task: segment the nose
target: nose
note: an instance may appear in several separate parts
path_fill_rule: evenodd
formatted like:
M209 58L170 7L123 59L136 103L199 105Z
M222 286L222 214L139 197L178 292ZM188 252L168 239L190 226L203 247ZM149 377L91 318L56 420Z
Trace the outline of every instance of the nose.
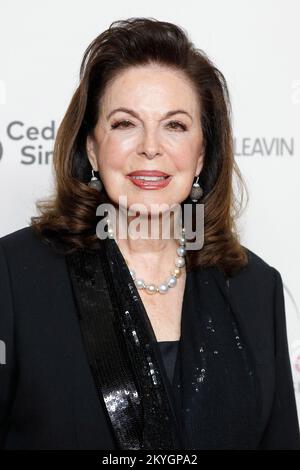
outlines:
M152 159L156 157L157 155L161 155L161 152L160 143L155 129L151 130L150 131L149 129L144 132L142 140L139 145L138 150L138 154L141 155L145 155L148 159Z

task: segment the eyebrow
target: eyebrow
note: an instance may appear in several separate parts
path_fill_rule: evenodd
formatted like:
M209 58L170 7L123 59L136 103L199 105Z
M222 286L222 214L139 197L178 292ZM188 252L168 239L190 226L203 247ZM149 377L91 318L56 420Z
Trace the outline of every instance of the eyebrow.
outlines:
M112 115L113 114L119 111L122 111L132 115L133 116L139 119L140 118L138 114L138 113L131 109L124 107L120 107L113 110L107 115L107 119L109 119ZM178 110L173 110L169 111L164 115L162 119L165 119L175 114L180 114L178 113L184 114L190 117L191 120L193 120L191 115L186 111L181 109L176 109Z

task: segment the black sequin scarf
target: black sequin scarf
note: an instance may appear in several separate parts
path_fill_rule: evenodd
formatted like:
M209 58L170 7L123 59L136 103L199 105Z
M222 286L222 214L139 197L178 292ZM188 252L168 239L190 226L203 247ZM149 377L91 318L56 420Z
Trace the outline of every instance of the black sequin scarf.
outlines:
M166 374L157 341L140 296L117 244L113 239L99 240L99 250L79 250L66 257L77 307L81 329L91 370L100 401L106 412L114 433L117 449L152 449L156 450L195 449L242 449L255 448L259 409L257 383L253 360L238 325L238 319L232 310L224 278L217 269L211 268L188 271L182 307L181 335L172 388Z

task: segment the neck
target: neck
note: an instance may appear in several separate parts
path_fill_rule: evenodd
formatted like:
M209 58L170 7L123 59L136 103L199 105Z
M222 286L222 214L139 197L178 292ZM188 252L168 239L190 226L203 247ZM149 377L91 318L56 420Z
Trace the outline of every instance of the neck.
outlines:
M127 261L129 266L137 272L150 278L158 279L164 276L169 275L171 270L175 268L175 260L178 256L177 251L179 244L178 236L180 236L180 231L175 231L174 217L172 218L171 227L167 229L163 230L162 218L160 214L157 218L139 217L139 225L134 226L136 217L128 217L125 225L124 219L116 218L114 230L114 236L123 256ZM151 227L155 227L154 236L151 236ZM132 235L132 229L136 226L136 231ZM120 223L123 223L123 232L120 228ZM125 226L125 237L123 237L124 231ZM121 232L123 236L119 236Z

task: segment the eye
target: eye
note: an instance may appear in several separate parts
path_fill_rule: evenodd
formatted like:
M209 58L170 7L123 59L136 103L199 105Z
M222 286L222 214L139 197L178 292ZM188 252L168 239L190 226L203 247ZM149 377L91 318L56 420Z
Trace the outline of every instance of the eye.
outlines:
M115 129L121 126L126 128L130 127L129 125L133 124L131 122L127 120L122 120L124 121L118 121L112 124L111 127L113 129ZM125 126L124 125L125 123Z
M134 125L128 120L121 120L123 121L118 121L116 122L111 125L111 129L116 129L120 127L123 128L128 128L132 125ZM182 129L180 130L185 131L187 130L187 126L184 124L178 121L171 121L167 124L173 129Z
M171 121L167 124L169 125L173 125L171 126L174 130L173 124L174 126L175 124L175 128L180 128L184 131L188 130L187 129L187 126L184 124L178 121Z

